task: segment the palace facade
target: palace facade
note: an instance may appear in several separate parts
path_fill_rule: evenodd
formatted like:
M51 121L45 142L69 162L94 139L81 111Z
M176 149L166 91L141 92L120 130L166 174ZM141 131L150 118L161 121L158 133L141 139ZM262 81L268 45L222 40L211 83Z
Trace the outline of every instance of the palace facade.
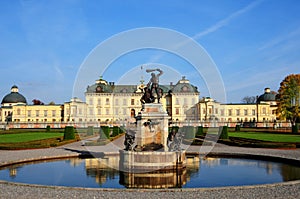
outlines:
M85 92L85 102L78 98L73 98L68 102L61 104L37 105L29 105L25 97L19 93L18 86L13 86L10 93L3 98L0 111L1 117L0 122L5 123L74 123L78 124L83 123L121 123L132 119L141 111L142 105L141 99L143 95L145 86L142 81L139 85L117 85L113 82L108 82L101 77L93 85L89 85ZM188 79L182 77L176 84L160 85L163 91L163 96L160 101L173 122L207 122L214 123L219 122L224 123L255 122L273 122L276 118L276 113L277 105L275 99L275 92L271 92L269 88L266 88L264 93L258 97L256 103L221 103L208 97L199 99L200 93L196 86L192 85Z
M144 84L142 83L138 85L117 85L113 82L108 82L101 78L92 85L88 86L85 95L85 103L78 99L73 99L69 102L64 104L65 106L64 111L65 115L64 120L66 122L72 121L73 122L91 122L124 121L134 117L141 111L142 105L141 99L143 95ZM195 87L184 77L175 84L165 85L160 85L163 91L163 95L161 102L170 116L174 120L197 120L198 111L197 106L199 98L199 93L196 86Z
M208 121L231 122L235 122L239 123L250 122L248 123L255 122L260 122L267 123L271 122L273 123L276 119L276 114L277 104L275 98L276 94L269 89L270 88L265 88L265 92L257 98L256 103L220 103L210 98L204 98L200 100L198 104L199 110L199 119L203 121Z

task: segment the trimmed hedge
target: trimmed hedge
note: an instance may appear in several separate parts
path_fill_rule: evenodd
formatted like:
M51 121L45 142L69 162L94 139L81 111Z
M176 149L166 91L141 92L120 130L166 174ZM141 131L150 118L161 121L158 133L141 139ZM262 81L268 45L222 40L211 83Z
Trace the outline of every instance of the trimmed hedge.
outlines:
M297 134L299 129L299 124L295 124L297 125L292 125L292 133L293 133Z
M238 132L240 132L240 125L236 125L235 127L235 131Z
M47 125L46 130L46 132L50 132L51 128L50 125Z
M90 136L94 134L94 127L92 126L88 126L87 132L87 136L88 135Z
M101 126L99 132L101 141L102 140L109 139L110 137L110 127L108 126Z
M197 129L196 136L203 136L204 134L203 126L198 126Z
M175 133L177 133L179 129L179 127L178 126L174 126L170 128L171 130L170 129L171 132L175 131Z
M184 132L184 139L194 139L196 134L196 128L193 126L183 126L182 128L182 132Z
M64 130L64 140L70 140L75 139L75 131L73 126L66 126Z
M220 126L219 129L218 136L219 134L219 139L229 139L228 132L228 126Z
M117 126L113 126L112 131L112 137L114 137L118 135L119 135L120 131L120 128Z

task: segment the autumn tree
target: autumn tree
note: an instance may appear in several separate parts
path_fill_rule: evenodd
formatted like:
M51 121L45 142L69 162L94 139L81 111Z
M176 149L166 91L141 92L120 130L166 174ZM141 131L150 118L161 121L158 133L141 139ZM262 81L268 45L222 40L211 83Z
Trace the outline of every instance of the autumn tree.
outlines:
M285 77L285 78L280 84L280 89L279 87L278 93L276 97L278 102L278 107L277 112L280 118L282 119L286 119L290 120L293 127L297 127L295 123L299 122L300 116L299 105L300 107L300 74L292 74Z

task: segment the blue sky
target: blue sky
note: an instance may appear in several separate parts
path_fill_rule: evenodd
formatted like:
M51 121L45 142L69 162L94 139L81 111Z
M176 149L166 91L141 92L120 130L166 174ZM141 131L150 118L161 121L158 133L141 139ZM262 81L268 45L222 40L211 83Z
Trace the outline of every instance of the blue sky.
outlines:
M131 29L147 27L157 27L175 30L192 38L202 46L214 61L222 77L226 90L227 102L241 102L242 97L261 95L265 86L277 91L281 82L288 74L300 72L300 0L260 0L256 1L238 0L157 0L150 1L142 0L16 0L0 0L0 98L9 93L12 85L16 84L29 103L34 99L39 99L47 104L52 101L59 103L71 100L74 82L81 65L85 59L96 46L114 35ZM137 52L128 53L112 63L110 68L103 75L106 80L118 82L125 73L143 64L154 63L171 67L181 76L185 76L199 88L201 97L211 95L200 76L195 74L191 66L184 60L169 53L158 50L145 49ZM101 75L100 70L91 75L90 84L94 83L95 79ZM177 82L179 78L174 76L173 82Z

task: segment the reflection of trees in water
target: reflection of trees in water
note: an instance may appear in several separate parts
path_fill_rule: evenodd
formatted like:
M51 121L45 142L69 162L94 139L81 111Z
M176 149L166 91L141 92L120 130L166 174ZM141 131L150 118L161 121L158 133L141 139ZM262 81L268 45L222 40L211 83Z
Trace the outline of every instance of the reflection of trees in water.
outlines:
M281 173L284 181L286 181L299 180L300 178L300 167L298 167L290 165L283 164L281 168Z

